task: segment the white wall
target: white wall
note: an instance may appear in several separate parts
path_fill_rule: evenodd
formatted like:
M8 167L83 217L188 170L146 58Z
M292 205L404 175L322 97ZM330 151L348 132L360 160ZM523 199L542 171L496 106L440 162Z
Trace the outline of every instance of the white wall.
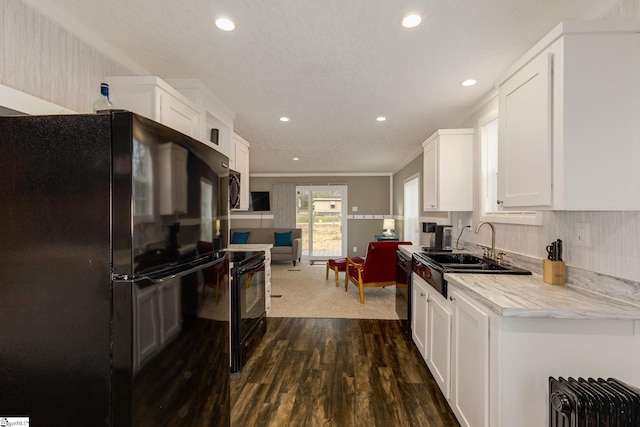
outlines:
M24 1L20 0L1 0L0 5L0 84L5 85L77 112L91 112L93 103L98 98L100 82L108 75L135 75L134 69L141 71L140 67L129 61L128 66L121 65L127 60L122 58L118 61L90 46Z

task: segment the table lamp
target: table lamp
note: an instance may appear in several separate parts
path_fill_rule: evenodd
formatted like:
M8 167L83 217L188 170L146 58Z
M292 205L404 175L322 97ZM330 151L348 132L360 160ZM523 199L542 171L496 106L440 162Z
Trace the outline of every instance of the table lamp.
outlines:
M387 218L383 220L383 235L387 236L391 236L395 235L395 220L391 218Z

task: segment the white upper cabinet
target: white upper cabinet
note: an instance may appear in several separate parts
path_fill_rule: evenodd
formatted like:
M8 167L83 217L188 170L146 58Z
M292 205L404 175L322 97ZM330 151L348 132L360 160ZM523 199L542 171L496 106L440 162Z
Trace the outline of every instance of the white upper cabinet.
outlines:
M166 125L196 139L200 139L201 135L199 110L197 106L185 96L158 77L153 76L127 77L107 77L105 81L109 84L110 96L115 108L129 110Z
M233 132L235 115L231 110L197 79L186 78L188 79L168 79L167 82L199 107L199 116L200 132L198 138L205 144L224 154L228 157L232 158L232 136Z
M500 143L499 160L499 186L499 199L504 206L549 206L551 202L552 147L551 140L551 105L552 101L551 86L551 54L541 54L501 86L499 96L499 139Z
M545 210L640 210L640 78L640 21L585 21L561 23L505 73L499 81L499 198L504 208Z
M473 211L473 129L442 129L437 131L422 144L424 149L423 166L423 211Z

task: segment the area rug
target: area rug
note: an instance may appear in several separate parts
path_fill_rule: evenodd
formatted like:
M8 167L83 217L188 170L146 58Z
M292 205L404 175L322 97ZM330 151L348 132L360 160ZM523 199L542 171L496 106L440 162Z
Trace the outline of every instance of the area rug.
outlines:
M377 288L365 288L365 303L361 304L359 298L359 289L351 283L347 291L344 290L344 273L340 273L340 286L336 288L334 274L330 271L328 280L325 280L325 268L317 268L317 263L314 267L308 262L298 263L295 267L290 263L281 263L277 262L272 264L271 282L272 286L271 311L268 317L331 318L370 319L382 319L393 320L398 319L395 309L395 287Z

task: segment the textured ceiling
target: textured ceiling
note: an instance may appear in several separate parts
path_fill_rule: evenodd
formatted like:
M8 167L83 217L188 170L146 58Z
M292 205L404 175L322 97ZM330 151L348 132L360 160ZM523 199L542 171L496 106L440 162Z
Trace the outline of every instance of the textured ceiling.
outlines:
M531 46L562 20L595 18L610 8L617 0L313 0L50 0L149 71L163 78L197 78L236 113L235 131L251 143L251 173L393 172L419 150L422 142L436 129L456 126L479 100L493 89L497 77ZM421 26L405 30L399 22L410 11L424 17ZM235 32L221 32L212 22L223 15L237 23ZM459 84L467 78L475 78L479 84L466 89ZM277 119L287 115L291 120L285 124ZM388 117L384 123L374 120L380 115Z

